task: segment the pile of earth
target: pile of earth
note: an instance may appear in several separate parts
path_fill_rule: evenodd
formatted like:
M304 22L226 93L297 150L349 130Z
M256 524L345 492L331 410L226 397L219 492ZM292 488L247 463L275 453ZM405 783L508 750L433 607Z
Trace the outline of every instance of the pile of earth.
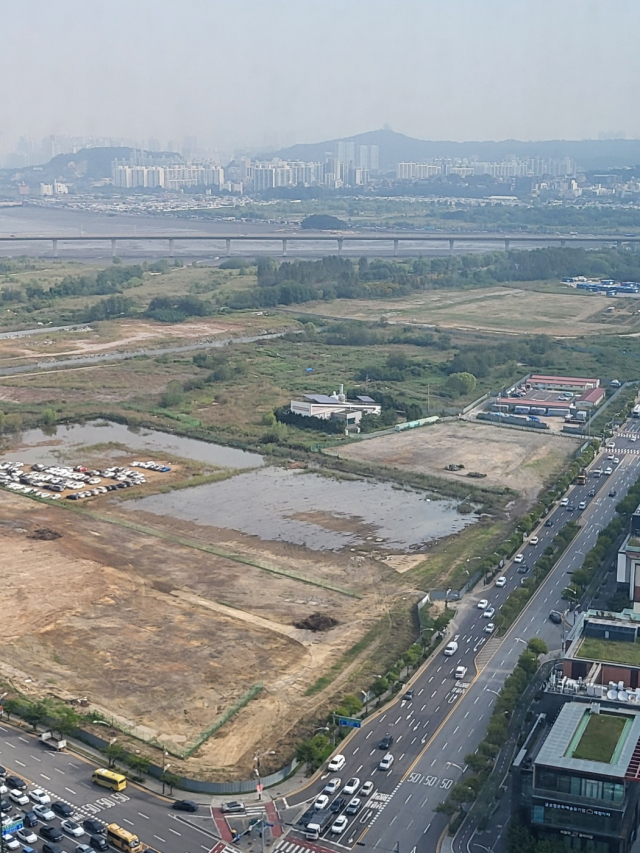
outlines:
M338 624L337 620L331 617L321 613L314 613L299 621L293 624L296 628L314 631L314 632L327 631Z

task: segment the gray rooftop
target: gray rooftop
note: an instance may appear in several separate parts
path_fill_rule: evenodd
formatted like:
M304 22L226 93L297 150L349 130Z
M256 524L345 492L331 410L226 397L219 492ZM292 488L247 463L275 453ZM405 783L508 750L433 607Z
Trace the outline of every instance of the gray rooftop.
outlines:
M561 709L555 722L548 734L535 760L535 766L541 765L573 771L617 778L624 777L636 746L640 737L640 711L629 708L613 708L607 706L602 710L609 714L616 714L623 717L633 718L632 725L625 734L623 731L624 744L616 761L610 763L572 758L566 756L577 729L585 714L589 714L590 705L580 702L567 702Z

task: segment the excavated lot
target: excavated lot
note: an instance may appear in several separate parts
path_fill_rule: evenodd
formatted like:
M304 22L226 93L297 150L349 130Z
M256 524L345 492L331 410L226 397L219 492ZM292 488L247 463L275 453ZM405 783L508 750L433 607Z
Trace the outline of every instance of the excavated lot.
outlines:
M364 554L312 552L286 543L265 542L227 530L221 531L174 520L158 532L179 535L197 546L191 548L152 534L158 517L138 517L152 533L138 532L120 524L132 514L105 503L77 511L39 503L0 490L0 547L5 567L4 608L11 615L0 637L0 672L16 689L35 697L88 698L90 707L146 738L156 738L180 750L260 681L264 689L185 762L172 757L176 771L200 778L249 778L255 750L277 748L274 764L285 758L295 733L338 688L358 661L344 668L328 689L312 697L305 696L306 689L387 614L390 599L399 592L396 572ZM336 583L362 597L358 598L197 549L208 542L249 560L259 557L265 563L318 580ZM315 614L333 618L339 623L324 632L295 627L295 623ZM368 656L386 638L384 629L367 651ZM59 536L36 534L38 530L52 531Z

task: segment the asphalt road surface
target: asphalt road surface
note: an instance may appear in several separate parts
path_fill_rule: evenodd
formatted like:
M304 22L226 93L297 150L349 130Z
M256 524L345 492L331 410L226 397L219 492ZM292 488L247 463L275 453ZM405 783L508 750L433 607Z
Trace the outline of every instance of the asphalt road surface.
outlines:
M561 600L561 592L570 582L570 573L581 565L585 554L594 545L599 531L614 517L616 504L640 475L640 445L625 436L636 433L640 438L640 421L628 421L615 441L616 450L603 452L591 468L613 467L613 473L599 478L588 476L586 485L570 487L568 502L576 507L573 513L559 506L549 515L554 527L541 526L535 533L539 543L522 545L526 564L532 566L564 523L571 519L580 520L583 527L505 637L496 638L483 631L488 621L474 603L484 598L497 610L525 574L518 573L518 564L512 563L503 570L508 582L504 588L480 586L468 599L472 604L462 608L455 637L460 647L451 658L438 653L411 686L415 692L413 701L400 701L366 723L341 749L348 762L340 773L324 774L320 780L288 799L289 804L312 802L329 779L338 776L344 783L351 777L374 781L375 791L339 837L326 830L321 843L350 849L354 845L378 851L392 851L398 843L402 853L432 853L446 826L446 818L433 811L463 774L466 755L474 751L483 738L497 693L514 667L528 639L537 635L552 649L559 648L565 625L554 625L548 618L550 610L566 611L568 602ZM379 741L389 733L395 740L390 750L396 759L390 771L383 772L377 768L384 751L378 748ZM452 675L459 664L467 667L467 676L457 681ZM288 837L290 842L303 837L295 829ZM610 452L621 460L617 465L605 458ZM576 508L583 499L588 504L582 512ZM588 496L591 489L596 489L595 497ZM613 487L617 496L608 496Z

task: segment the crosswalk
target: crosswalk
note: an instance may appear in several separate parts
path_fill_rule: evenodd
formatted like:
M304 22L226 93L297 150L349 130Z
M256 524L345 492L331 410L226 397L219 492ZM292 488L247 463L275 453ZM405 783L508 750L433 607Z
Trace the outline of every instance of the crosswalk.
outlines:
M280 841L273 847L273 853L334 853L336 851L317 843L312 843L306 844L304 841L296 839L295 841L285 840Z
M618 454L640 455L640 448L636 448L618 447L615 452Z

